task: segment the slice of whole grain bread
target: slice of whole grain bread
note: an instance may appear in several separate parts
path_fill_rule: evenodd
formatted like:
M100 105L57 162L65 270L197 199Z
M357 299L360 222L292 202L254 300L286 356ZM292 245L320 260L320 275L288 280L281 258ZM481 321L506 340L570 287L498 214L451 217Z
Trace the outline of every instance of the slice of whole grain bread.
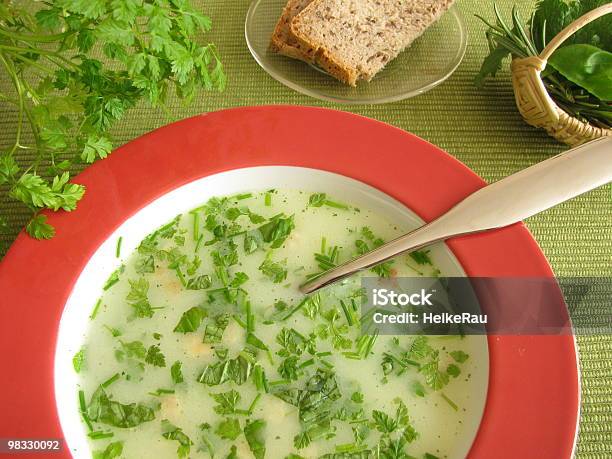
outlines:
M338 79L353 86L361 79L369 80L417 38L451 6L454 0L314 0L295 16L290 24L290 31L303 48L309 51L316 63Z
M313 58L314 54L311 48L303 48L302 44L294 37L290 29L291 22L304 8L310 4L313 0L288 0L278 21L271 38L270 47L271 50L292 58L299 59L308 62L313 62Z

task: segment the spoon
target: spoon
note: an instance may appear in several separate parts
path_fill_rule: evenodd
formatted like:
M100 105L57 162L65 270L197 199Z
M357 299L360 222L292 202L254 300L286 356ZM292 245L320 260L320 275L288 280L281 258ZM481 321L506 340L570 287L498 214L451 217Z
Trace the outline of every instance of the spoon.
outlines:
M456 236L470 234L508 226L612 181L612 137L603 137L567 151L482 188L468 196L438 218L363 255L327 271L303 284L299 289L304 293L310 293L347 277L359 271L370 268L400 254L416 250L436 242Z

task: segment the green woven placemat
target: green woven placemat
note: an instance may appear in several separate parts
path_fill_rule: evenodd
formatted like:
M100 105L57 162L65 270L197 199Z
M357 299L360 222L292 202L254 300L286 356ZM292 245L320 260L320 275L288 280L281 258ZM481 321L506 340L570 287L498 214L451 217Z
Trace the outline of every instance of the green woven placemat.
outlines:
M321 106L348 110L398 126L440 146L463 162L488 181L494 181L564 150L563 146L523 122L515 107L508 71L504 71L483 90L476 89L471 83L487 50L482 25L473 15L477 12L490 16L492 4L485 0L457 0L466 18L470 37L465 59L454 75L442 85L423 95L406 101L376 106L342 106L318 101L296 93L279 84L260 69L250 55L243 36L245 14L249 5L247 0L209 0L202 6L214 21L212 40L218 45L229 79L228 89L222 94L205 94L189 107L183 107L177 100L169 103L172 115L177 119L203 112L238 106L283 103ZM612 276L612 188L608 186L583 196L530 219L527 224L545 253L558 276ZM577 456L582 459L600 459L612 457L612 336L578 336L582 370L582 413ZM160 112L143 107L136 107L114 132L117 143L124 143L152 129L172 121ZM4 253L28 217L28 212L14 202L1 198L0 213L8 218L9 230L0 236L0 256ZM12 140L16 114L3 106L0 115L0 145L8 145ZM603 311L594 308L591 312L583 309L574 318L587 325L590 318ZM532 9L534 1L516 1L525 14ZM505 12L511 7L513 0L496 0Z

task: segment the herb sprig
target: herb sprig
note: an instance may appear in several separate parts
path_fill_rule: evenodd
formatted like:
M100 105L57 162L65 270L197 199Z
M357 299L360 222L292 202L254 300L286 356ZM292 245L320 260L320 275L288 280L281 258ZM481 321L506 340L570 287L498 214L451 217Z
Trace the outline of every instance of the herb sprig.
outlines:
M608 129L612 126L612 49L612 19L608 16L597 20L582 29L553 53L546 68L542 73L542 80L548 93L558 106L577 119ZM476 80L477 85L481 86L488 75L494 76L501 67L503 60L509 56L520 58L538 55L550 40L574 20L591 10L606 3L608 0L540 0L527 24L521 17L517 9L513 8L510 21L505 20L499 8L494 4L495 21L491 22L481 16L477 15L488 27L486 34L489 47L489 54L483 62Z
M23 203L33 214L25 230L38 240L52 238L56 231L47 221L46 215L38 213L44 209L73 211L86 191L83 185L70 183L70 172L78 164L88 164L108 156L113 146L110 130L133 107L143 99L155 107L160 107L168 113L165 103L172 86L180 99L190 102L201 88L208 90L224 90L226 79L218 53L213 43L200 45L194 37L211 29L211 20L192 6L190 0L48 0L36 11L20 6L20 2L4 2L0 8L0 67L7 76L12 88L0 92L0 103L17 111L14 143L0 151L0 184L8 188L8 196ZM34 161L27 164L17 160L23 150L33 151Z

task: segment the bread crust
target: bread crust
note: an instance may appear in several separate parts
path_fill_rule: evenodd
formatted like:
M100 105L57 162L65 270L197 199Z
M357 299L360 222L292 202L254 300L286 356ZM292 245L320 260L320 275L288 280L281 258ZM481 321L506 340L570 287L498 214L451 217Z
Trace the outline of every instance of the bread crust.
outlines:
M270 50L288 57L301 60L310 63L314 63L314 53L312 49L304 48L302 44L293 36L290 25L292 21L312 0L288 0L276 25L270 41Z
M317 7L318 4L325 0L314 0L307 6L300 13L294 17L290 24L290 29L291 33L300 44L300 48L309 50L309 54L312 58L312 62L337 79L352 86L356 86L359 75L354 69L337 59L334 54L324 47L311 42L300 30L301 20L308 11Z

